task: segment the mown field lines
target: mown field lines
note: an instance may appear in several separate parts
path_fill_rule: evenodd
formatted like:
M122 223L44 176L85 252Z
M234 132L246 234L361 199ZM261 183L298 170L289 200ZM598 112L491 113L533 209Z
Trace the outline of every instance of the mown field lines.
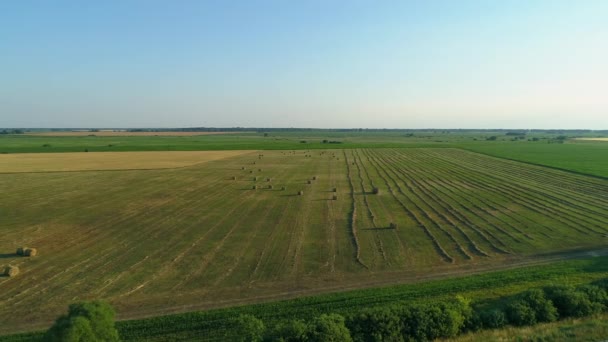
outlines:
M0 277L0 320L12 328L28 322L51 321L72 301L91 298L105 298L115 305L122 317L244 302L274 296L358 287L383 279L396 282L434 273L500 265L538 254L581 248L605 247L608 231L608 181L476 154L458 149L363 149L332 151L275 151L253 152L174 169L0 174L0 227L0 266L9 264L21 267L21 274L15 278ZM38 248L40 256L22 259L12 254L20 245Z

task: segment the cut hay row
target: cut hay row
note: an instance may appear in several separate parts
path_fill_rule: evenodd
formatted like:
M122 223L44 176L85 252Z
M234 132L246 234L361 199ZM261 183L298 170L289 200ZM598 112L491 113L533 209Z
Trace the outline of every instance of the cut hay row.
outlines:
M405 222L400 216L400 208L387 208L387 205L395 207L395 203L392 197L386 196L379 197L371 195L372 201L376 206L376 212L378 212L381 217L387 221L396 223L396 221ZM385 234L380 235L390 251L397 250L397 253L390 253L396 258L395 261L399 264L403 264L405 261L407 249L402 236L394 229L389 235ZM370 162L370 157L367 150L362 150L361 152L366 158L366 162L364 163L359 155L359 159L367 176L368 176L373 187L379 186L371 180L375 180L381 179L377 169ZM403 225L408 227L415 222L413 222ZM359 154L359 150L356 150L357 154Z
M471 208L463 207L463 213L466 217L469 212L473 218L472 220L478 219L482 221L482 226L486 227L490 227L500 232L510 238L514 241L519 243L520 239L514 236L509 232L505 230L498 223L498 225L492 222L486 217L477 213L472 212ZM493 233L487 232L496 239L499 244L506 246L502 241L492 234ZM444 176L440 178L443 180L447 174L443 173L438 176ZM514 227L516 231L522 234L525 234L518 229ZM433 174L433 172L429 170L426 175ZM471 196L475 196L472 193Z
M606 228L601 223L593 222L592 218L579 215L575 209L562 206L560 203L550 197L545 197L544 191L533 192L528 190L529 188L523 186L515 180L511 182L506 182L501 178L484 172L479 174L479 177L492 178L491 185L499 191L505 191L514 197L514 201L523 205L527 208L543 215L551 214L551 217L568 226L572 229L588 235L588 231L600 235L604 234ZM588 223L581 226L581 222ZM578 221L573 220L572 217L575 217Z
M558 183L553 182L551 176L553 170L548 171L546 179L540 178L531 179L526 173L526 168L521 166L516 168L507 163L505 164L497 162L498 163L487 163L483 169L485 173L490 172L503 178L516 181L520 184L525 184L533 188L538 188L542 189L543 193L559 205L563 205L583 211L587 214L596 215L608 220L608 213L603 209L608 205L608 201L605 201L596 195L591 197L586 193L591 193L599 188L604 188L606 192L601 192L604 197L608 192L608 187L600 183L592 186L580 187L578 191L574 191L567 188ZM478 161L475 154L466 159L468 165L472 167L482 168L483 164ZM504 169L504 165L510 166ZM584 203L587 207L580 205Z
M465 259L472 259L472 255L468 254L456 237L451 233L446 226L438 221L437 212L415 192L407 182L403 182L399 177L398 173L384 160L375 160L378 162L383 164L383 167L387 169L386 176L393 181L398 193L406 199L420 214L430 225L444 234L450 242L455 250ZM398 182L401 182L408 189L405 192Z
M490 190L495 191L495 195L509 195L514 197L505 198L505 200L512 202L517 199L518 193L521 195L521 191L505 192L505 189L499 189L495 187L498 182L494 179L487 179L481 175L476 174L472 175L470 173L466 173L460 168L454 167L452 164L446 167L445 173L447 173L460 175L462 180L471 186L475 186L480 191L486 191ZM509 232L503 229L501 224L495 225L490 222L488 222L491 226L516 240L519 240ZM535 211L539 214L543 213L525 203L522 204L527 210ZM517 232L523 236L528 234L511 225ZM475 197L475 193L471 193L471 197ZM487 200L492 201L488 197Z
M518 218L520 214L499 203L494 201L491 197L479 197L477 194L492 187L486 183L478 182L474 180L478 178L476 174L463 174L459 173L458 169L453 167L446 167L430 160L424 160L425 165L432 165L434 169L441 170L441 174L434 172L439 176L449 175L456 178L459 182L475 189L477 189L466 196L458 196L457 204L464 203L468 205L462 207L464 214L470 213L472 218L477 218L483 220L483 226L491 227L517 242L519 242L518 238L514 236L508 231L500 227L504 225L510 227L518 233L524 236L527 234L515 226L505 221L501 218L491 211L498 212L519 223L525 229L530 226L522 222L521 218L529 221L534 227L547 227L543 224L535 221L530 221L530 219L524 216ZM458 186L454 187L451 183L446 182L445 177L441 177L440 183L445 184L444 189L456 195L458 191ZM473 210L477 210L486 214L486 216L473 212ZM504 246L506 246L501 240L497 240ZM497 223L491 222L493 220L499 221ZM495 192L496 196L502 193ZM490 210L486 209L487 206ZM433 171L428 172L433 173Z
M474 177L466 176L472 183L483 181L483 187L487 189L491 189L499 193L509 195L510 200L523 206L528 210L535 212L539 215L546 216L550 212L552 220L557 220L560 224L565 225L574 230L586 234L583 229L568 217L574 213L570 212L567 215L564 211L548 206L542 198L537 192L530 192L528 188L525 188L515 182L507 182L495 176L484 173L476 173ZM455 172L465 169L464 167L458 167L452 162L446 167ZM436 157L435 160L443 160L439 157ZM466 169L472 171L468 166ZM593 232L600 234L596 231Z
M397 187L397 184L387 174L385 169L383 169L374 163L371 163L376 170L378 174L384 182L394 200L398 203L405 213L421 228L424 233L429 239L434 247L435 250L442 260L451 263L455 261L453 257L444 249L439 241L426 225L423 221L414 211L410 210L408 206L398 197L396 192L393 187ZM389 178L393 184L392 186L389 182Z
M375 216L370 207L367 196L367 191L364 184L364 179L362 173L361 168L355 156L355 152L351 150L351 157L355 166L357 170L357 176L359 180L359 184L361 191L363 199L363 205L367 213L367 217L371 222L374 229L378 228ZM378 231L373 231L373 239L375 247L377 251L382 257L383 263L386 263L387 258L382 241L378 235ZM345 154L345 161L348 165L349 159Z
M525 167L520 163L507 160L478 155L479 154L455 150L449 155L465 158L469 160L478 162L491 160L500 173L516 174L523 179L529 179L558 190L567 190L579 196L586 196L593 195L593 197L587 197L595 200L601 200L604 204L608 204L608 186L605 182L601 180L570 173L563 171L550 169L538 166L525 164Z
M356 216L357 218L356 210L356 202L354 194L355 190L354 185L351 174L351 170L347 159L346 152L342 150L345 161L347 172L347 177L349 186L350 194L351 206L349 216L349 226L352 239L355 249L355 259L362 267L369 268L361 259L361 249L357 233L356 224Z
M605 204L601 203L595 203L587 201L586 196L580 196L575 192L564 189L557 189L553 187L548 187L544 184L536 182L531 182L525 179L519 179L518 183L522 185L526 185L532 188L542 188L544 197L551 200L556 206L568 208L568 209L580 214L584 219L592 215L602 222L602 225L608 222L608 214L604 212ZM514 178L506 174L503 178L513 180Z
M483 249L479 247L475 241L469 235L465 230L474 232L478 236L482 238L482 241L490 242L490 246L494 250L505 252L505 251L496 246L485 237L476 226L461 216L448 204L440 197L434 194L433 192L424 181L418 182L406 175L412 183L412 185L416 187L415 191L418 191L426 196L430 202L437 204L438 208L434 209L439 216L452 225L469 246L469 250L478 255L483 256L489 256Z

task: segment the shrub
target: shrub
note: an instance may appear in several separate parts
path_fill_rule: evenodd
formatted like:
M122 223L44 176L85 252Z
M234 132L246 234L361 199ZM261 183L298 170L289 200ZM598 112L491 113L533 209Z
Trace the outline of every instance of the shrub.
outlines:
M461 311L452 305L422 305L409 308L404 308L401 313L402 329L402 334L406 339L421 340L432 340L443 337L453 337L457 335L464 326L465 321L465 317Z
M264 323L259 319L254 316L247 314L242 314L236 319L235 326L235 331L238 337L239 341L255 342L263 340L265 329Z
M592 303L586 293L577 291L573 287L563 286L553 286L545 289L547 295L553 302L559 313L560 317L581 317L593 314L598 313L602 310L602 305L599 303Z
M67 315L60 316L55 323L47 332L44 337L44 341L59 341L63 342L80 341L105 341L119 341L118 333L114 325L114 319L115 313L111 306L105 302L98 301L87 302L71 304Z
M581 286L578 290L586 295L594 306L596 306L593 311L597 310L598 312L602 311L606 311L608 307L608 294L605 289L598 286L592 285L587 285Z
M551 301L546 298L544 292L539 289L533 289L525 292L521 296L523 301L534 311L535 317L536 322L550 322L555 321L558 317L558 313L556 308Z
M306 323L300 320L291 320L293 321L282 322L276 325L269 331L267 336L265 340L270 341L293 342L301 342L306 341L306 335L307 327Z
M350 331L354 341L403 341L400 330L400 318L395 311L385 308L380 309L368 309L352 316L347 320L346 324Z
M511 324L519 326L530 325L536 324L536 315L534 311L525 301L521 300L517 300L510 303L507 307L506 312L508 320Z
M352 339L349 331L345 325L345 320L343 316L336 314L324 314L312 320L308 325L306 333L306 341L315 342L350 342Z
M485 311L480 314L481 326L484 328L494 329L503 327L506 325L507 321L505 314L503 311L495 309L496 310Z

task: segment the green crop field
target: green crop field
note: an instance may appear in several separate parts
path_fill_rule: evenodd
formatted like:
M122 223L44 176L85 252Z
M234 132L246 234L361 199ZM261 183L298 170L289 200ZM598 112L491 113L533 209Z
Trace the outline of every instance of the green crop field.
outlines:
M96 298L108 299L124 319L287 297L297 295L411 281L421 277L491 269L532 259L540 254L606 247L608 240L608 181L451 148L431 149L401 149L309 150L252 152L174 169L103 171L85 171L0 174L0 211L0 263L19 266L21 273L15 277L0 277L0 318L2 333L45 327L73 301ZM39 255L31 258L17 257L13 252L20 246L38 247Z

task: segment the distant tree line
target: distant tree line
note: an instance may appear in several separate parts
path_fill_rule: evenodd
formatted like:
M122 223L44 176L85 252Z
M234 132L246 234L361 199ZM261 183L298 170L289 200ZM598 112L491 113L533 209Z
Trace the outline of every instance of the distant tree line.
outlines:
M4 129L0 131L0 134L23 134L24 132L23 130L19 129Z

